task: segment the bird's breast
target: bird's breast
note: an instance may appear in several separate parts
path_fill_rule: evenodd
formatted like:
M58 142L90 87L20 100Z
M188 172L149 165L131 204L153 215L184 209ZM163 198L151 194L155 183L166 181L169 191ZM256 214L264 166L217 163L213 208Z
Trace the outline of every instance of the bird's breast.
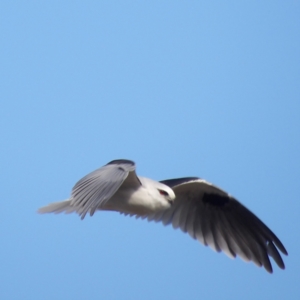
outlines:
M118 191L107 203L104 209L117 211L130 214L142 215L146 215L155 212L167 209L172 205L169 202L163 199L156 198L144 188L142 186L140 189L134 190Z

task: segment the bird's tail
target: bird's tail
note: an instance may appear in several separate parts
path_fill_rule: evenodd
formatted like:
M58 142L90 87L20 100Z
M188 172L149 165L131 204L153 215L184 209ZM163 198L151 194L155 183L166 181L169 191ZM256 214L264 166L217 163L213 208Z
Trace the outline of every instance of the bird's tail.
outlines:
M76 212L76 208L73 206L71 206L71 201L72 200L68 199L67 200L56 202L51 203L46 206L42 207L38 209L38 213L44 214L45 213L56 213L54 214L63 213L61 212L69 213Z

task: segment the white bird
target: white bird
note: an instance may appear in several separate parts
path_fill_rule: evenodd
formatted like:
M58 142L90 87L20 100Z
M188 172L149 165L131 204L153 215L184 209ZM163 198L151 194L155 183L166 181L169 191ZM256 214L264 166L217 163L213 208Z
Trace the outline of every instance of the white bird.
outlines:
M83 220L88 212L92 216L96 210L103 210L116 211L124 214L148 219L150 221L160 221L165 225L172 224L175 229L180 228L183 232L187 232L190 236L218 252L222 251L232 258L238 255L245 261L252 261L259 266L263 266L268 272L272 273L272 268L269 257L270 255L281 269L285 268L284 263L277 249L287 256L287 251L281 242L271 230L257 217L233 197L213 184L197 177L193 177L165 180L158 182L148 178L137 176L135 170L135 162L128 160L120 159L111 161L106 165L90 173L77 182L72 190L71 197L64 201L52 203L39 209L38 213L68 213L77 212Z

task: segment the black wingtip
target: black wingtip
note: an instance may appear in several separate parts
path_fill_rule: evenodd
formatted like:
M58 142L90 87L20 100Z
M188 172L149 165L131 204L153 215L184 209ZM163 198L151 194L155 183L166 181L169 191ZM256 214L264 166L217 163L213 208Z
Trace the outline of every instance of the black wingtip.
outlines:
M281 252L285 255L288 255L288 253L286 249L279 239L278 238L275 240L274 241L275 244Z

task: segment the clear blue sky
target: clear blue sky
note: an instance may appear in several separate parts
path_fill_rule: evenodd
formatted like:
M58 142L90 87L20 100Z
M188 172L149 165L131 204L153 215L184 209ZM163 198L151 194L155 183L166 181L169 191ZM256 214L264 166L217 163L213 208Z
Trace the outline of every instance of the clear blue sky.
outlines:
M300 1L146 1L4 1L0 2L0 64L1 204L2 212L0 232L1 299L190 299L298 299L300 295L299 275L300 265L299 219L300 141ZM100 212L82 221L77 215L39 215L35 212L40 206L67 198L75 182L89 172L118 157L136 161L138 174L158 180L188 176L200 176L218 185L233 195L254 212L279 236L289 252L285 272L274 266L274 275L239 259L232 260L203 246L178 230L158 224L122 216L116 213Z

